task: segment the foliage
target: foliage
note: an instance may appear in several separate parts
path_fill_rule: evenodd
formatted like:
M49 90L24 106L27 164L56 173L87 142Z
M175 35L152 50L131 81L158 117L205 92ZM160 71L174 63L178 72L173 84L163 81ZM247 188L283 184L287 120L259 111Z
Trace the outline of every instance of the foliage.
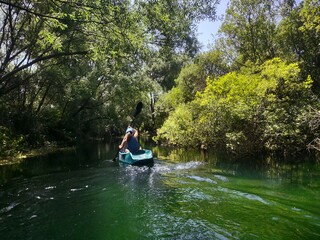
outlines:
M312 1L308 0L302 2L297 8L293 8L280 23L278 29L278 43L280 47L280 55L284 58L299 62L302 74L305 79L309 74L314 81L313 86L313 91L318 94L320 90L320 52L319 47L320 37L319 33L320 33L319 27L320 5L319 1Z
M229 68L222 54L218 49L214 49L206 53L200 54L195 58L193 62L186 65L181 71L179 75L176 80L176 85L181 91L185 103L193 100L196 93L204 90L206 86L206 77L217 77L225 74L228 72Z
M276 56L276 48L274 43L276 31L277 9L276 1L272 0L231 0L226 11L226 16L219 31L224 37L225 47L226 51L230 53L230 57L235 54L231 52L237 52L236 58L232 60L244 63L248 61L261 63Z
M310 128L312 133L316 136L307 146L309 150L313 150L313 149L319 152L320 152L320 137L319 139L320 131L320 112L317 110L313 108L309 109L309 120L308 118L309 126Z
M191 61L189 56L185 54L173 54L169 56L161 56L159 52L158 53L154 52L156 53L151 54L150 58L148 58L148 66L144 69L145 73L144 73L146 78L148 77L153 82L159 85L164 91L168 91L172 89L175 83L175 81L184 65Z
M102 138L107 134L119 133L130 122L133 108L141 100L146 107L136 123L147 130L158 127L157 140L177 145L187 145L216 146L236 152L252 153L267 150L289 154L305 148L306 144L319 137L317 125L319 104L317 96L320 88L319 33L319 1L305 0L296 6L295 1L237 0L230 1L220 32L220 36L212 50L198 55L199 46L196 36L196 24L203 19L215 20L217 0L205 1L152 1L138 0L109 1L97 0L65 1L53 0L45 1L29 0L23 1L13 0L0 2L0 120L7 149L19 149L21 136L29 146L43 146L47 141L65 144L87 137ZM154 119L153 100L157 100Z
M320 6L319 1L307 0L302 2L297 6L294 1L244 0L246 1L231 0L227 10L225 19L219 31L221 35L218 44L222 51L227 55L231 62L235 63L239 66L243 66L248 61L255 63L260 64L269 59L276 57L280 57L291 62L299 62L301 70L300 74L306 79L310 74L314 82L313 89L318 94L320 88L319 71L320 67L319 54L319 24Z
M203 56L199 56L183 68L176 80L176 86L159 100L158 104L157 113L163 125L158 131L157 140L184 146L189 145L207 147L212 146L225 149L238 154L253 154L263 151L268 151L286 156L305 150L308 145L310 149L319 149L319 130L318 126L319 118L319 70L319 1L307 0L298 4L294 1L238 0L233 0L229 3L223 23L219 31L220 37L215 43L214 48ZM181 130L188 137L188 131L193 132L193 137L186 142L183 137L176 136ZM187 132L185 128L187 122L190 128ZM213 71L208 71L208 66L212 66ZM186 117L186 124L181 118Z
M200 54L194 59L193 63L186 63L184 67L181 70L175 81L177 85L169 91L163 94L160 98L156 105L157 126L161 126L168 114L181 104L190 102L194 99L197 92L205 90L206 84L206 80L207 76L216 77L221 76L227 73L230 68L226 62L226 59L224 59L222 52L217 49L214 49L208 52Z
M239 71L235 71L214 79L208 77L205 91L197 93L196 98L188 104L181 104L170 115L158 132L158 139L167 142L181 145L216 146L223 147L233 152L252 154L265 150L279 151L284 154L296 152L305 148L307 141L311 136L308 130L308 124L305 120L308 114L305 109L313 104L313 96L310 89L312 82L310 78L303 81L299 78L299 69L298 64L288 64L276 58L258 66L244 67Z
M8 128L1 126L0 127L0 156L1 158L5 158L14 156L20 152L21 151L24 144L24 141L23 136L16 137L10 132Z
M2 115L0 124L12 133L11 137L23 135L29 146L42 146L47 140L63 144L73 142L80 138L87 137L101 138L108 134L119 133L130 120L131 112L137 102L142 100L147 107L150 100L149 93L155 91L160 92L164 89L170 89L184 61L197 53L198 43L195 34L196 22L206 18L215 18L215 8L218 1L127 1L113 1L95 0L65 1L53 0L45 1L29 0L23 1L13 0L0 2L0 111ZM146 106L145 117L138 118L146 123L139 123L146 127L150 126L148 118L152 115Z
M193 123L192 108L187 104L182 104L177 107L173 113L169 115L168 119L164 122L163 126L158 130L158 136L154 139L158 141L161 140L166 140L168 144L173 145L191 146L193 143L193 139L194 135L193 130Z
M160 49L160 53L165 56L173 52L172 50L178 51L184 49L189 56L195 56L199 47L195 33L196 23L204 19L208 19L215 20L216 16L216 6L219 2L219 0L214 0L206 1L208 0L170 1L160 1L157 0L153 1L135 1L139 9L140 17L146 24L151 35L151 40L155 42Z

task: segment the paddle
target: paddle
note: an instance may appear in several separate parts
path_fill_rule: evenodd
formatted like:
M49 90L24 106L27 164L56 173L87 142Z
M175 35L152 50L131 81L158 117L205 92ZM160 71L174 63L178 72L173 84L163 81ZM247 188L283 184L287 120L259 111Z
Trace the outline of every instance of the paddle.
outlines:
M136 107L135 113L134 114L133 119L130 124L129 126L131 126L133 123L136 117L141 111L143 107L143 103L141 102L139 102Z
M141 102L139 102L136 107L135 112L133 116L133 119L129 125L130 126L132 125L136 117L141 111L143 107L143 103ZM118 156L119 151L118 150L114 158L113 159L114 162Z

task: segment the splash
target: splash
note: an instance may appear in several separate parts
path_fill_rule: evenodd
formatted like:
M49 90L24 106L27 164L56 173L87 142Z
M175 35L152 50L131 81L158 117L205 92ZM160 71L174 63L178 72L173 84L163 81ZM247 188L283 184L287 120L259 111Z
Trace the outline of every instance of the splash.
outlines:
M197 168L205 163L201 162L194 161L193 162L174 164L158 164L160 163L155 164L153 168L152 169L153 172L161 173L165 173L172 172L179 170L188 170Z

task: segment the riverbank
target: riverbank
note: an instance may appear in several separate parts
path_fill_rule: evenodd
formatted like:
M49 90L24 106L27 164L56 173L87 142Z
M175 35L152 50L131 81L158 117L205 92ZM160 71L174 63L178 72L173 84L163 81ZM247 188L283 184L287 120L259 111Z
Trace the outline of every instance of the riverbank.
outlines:
M15 156L0 159L0 166L7 165L16 164L21 163L24 159L39 156L44 156L53 153L70 151L75 150L76 147L61 147L51 146L47 146L41 148L33 149L26 151L22 152L24 153L19 153Z

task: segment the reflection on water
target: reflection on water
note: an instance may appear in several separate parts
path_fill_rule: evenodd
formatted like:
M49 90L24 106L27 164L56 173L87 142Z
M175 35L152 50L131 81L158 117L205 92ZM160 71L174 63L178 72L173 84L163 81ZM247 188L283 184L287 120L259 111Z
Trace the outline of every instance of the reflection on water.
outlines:
M156 147L152 148L157 158L153 167L119 167L117 163L112 162L116 146L101 144L86 145L72 152L64 152L26 160L22 165L1 167L0 204L0 239L320 239L320 166L316 163L302 163L293 165L269 161L263 164L255 159L238 162L216 153L200 153L189 151Z

